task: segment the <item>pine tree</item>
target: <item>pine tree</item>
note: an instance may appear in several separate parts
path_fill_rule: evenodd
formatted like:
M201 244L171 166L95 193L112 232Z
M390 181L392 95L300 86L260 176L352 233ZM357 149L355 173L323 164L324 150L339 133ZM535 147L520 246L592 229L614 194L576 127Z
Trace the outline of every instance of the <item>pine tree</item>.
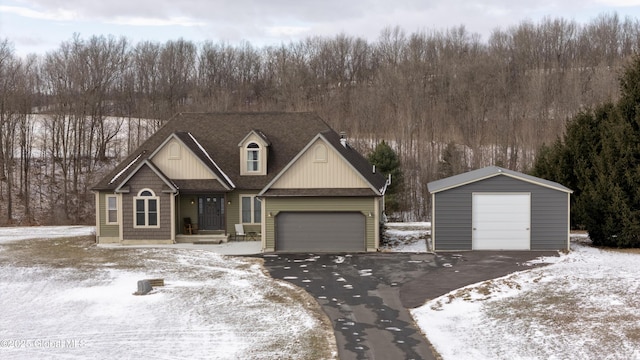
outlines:
M574 190L572 205L572 225L583 224L589 232L590 237L595 245L620 247L640 247L640 57L637 57L626 70L620 80L621 99L615 104L604 104L594 110L580 113L569 122L563 139L551 148L542 148L533 170L534 175L548 178L566 185Z
M391 183L388 187L385 196L385 201L387 212L396 212L401 210L400 199L400 193L402 189L403 180L403 176L401 168L401 164L398 156L394 150L384 141L381 141L375 148L368 158L369 162L376 166L377 171L387 177L391 174Z

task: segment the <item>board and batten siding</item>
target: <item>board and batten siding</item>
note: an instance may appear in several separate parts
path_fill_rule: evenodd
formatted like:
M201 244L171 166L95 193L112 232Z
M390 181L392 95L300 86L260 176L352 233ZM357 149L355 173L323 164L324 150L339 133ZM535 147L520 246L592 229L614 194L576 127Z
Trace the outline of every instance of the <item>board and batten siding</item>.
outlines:
M513 178L508 176L500 175L439 192L433 195L434 205L434 244L436 250L472 250L472 193L531 193L531 250L554 250L567 248L568 228L569 224L568 193Z
M179 141L174 139L167 142L153 157L153 163L169 178L178 180L199 179L217 179L217 177L203 164L201 160L197 157Z
M98 214L99 237L98 242L101 243L110 243L119 242L120 238L120 224L106 224L107 211L106 198L107 195L113 195L113 193L98 192L97 197L96 210ZM122 198L118 195L118 218L121 219L122 203Z
M123 221L123 243L141 243L146 241L158 243L158 242L173 243L172 233L174 229L172 227L172 216L173 194L169 193L164 193L163 190L167 188L165 183L147 166L143 166L139 170L127 183L130 191L122 195ZM157 228L134 228L134 199L141 189L151 189L159 199L159 222L160 226Z
M321 188L367 188L370 186L348 163L337 151L328 145L320 137L306 151L271 187L274 189L298 189Z
M263 239L263 243L264 251L274 251L275 247L275 220L279 212L320 212L324 211L331 212L360 212L365 216L366 226L366 247L367 251L375 251L379 245L378 217L376 214L379 198L363 197L299 197L295 198L283 197L268 197L263 199L265 215L262 216L265 219Z

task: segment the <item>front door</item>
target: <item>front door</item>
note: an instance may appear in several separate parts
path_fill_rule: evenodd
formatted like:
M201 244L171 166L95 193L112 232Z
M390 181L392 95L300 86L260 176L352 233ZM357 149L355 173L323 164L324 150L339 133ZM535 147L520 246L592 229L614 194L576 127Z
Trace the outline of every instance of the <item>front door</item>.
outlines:
M199 228L202 230L222 230L224 227L224 195L209 195L207 196L200 196L198 199L199 221Z

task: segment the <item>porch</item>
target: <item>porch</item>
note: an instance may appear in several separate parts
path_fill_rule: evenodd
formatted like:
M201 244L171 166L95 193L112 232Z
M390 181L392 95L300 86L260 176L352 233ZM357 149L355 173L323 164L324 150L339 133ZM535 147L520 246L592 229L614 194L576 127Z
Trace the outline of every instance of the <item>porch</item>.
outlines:
M230 236L224 233L224 231L200 231L196 234L189 235L187 234L176 234L176 243L181 243L206 244L217 244L226 243L230 240Z
M219 194L188 193L179 195L176 205L176 216L175 220L176 228L176 242L212 241L227 241L226 226L226 211L225 194Z

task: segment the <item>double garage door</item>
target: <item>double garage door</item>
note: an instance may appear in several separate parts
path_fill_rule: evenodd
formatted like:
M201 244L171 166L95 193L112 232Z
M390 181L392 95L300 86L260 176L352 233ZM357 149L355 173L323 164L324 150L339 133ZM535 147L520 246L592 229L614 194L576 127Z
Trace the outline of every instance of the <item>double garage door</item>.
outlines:
M530 250L531 202L531 197L529 193L488 194L474 193L472 199L472 236L473 250Z
M287 252L356 252L365 251L365 216L359 212L283 212L276 215L275 230L276 251Z

